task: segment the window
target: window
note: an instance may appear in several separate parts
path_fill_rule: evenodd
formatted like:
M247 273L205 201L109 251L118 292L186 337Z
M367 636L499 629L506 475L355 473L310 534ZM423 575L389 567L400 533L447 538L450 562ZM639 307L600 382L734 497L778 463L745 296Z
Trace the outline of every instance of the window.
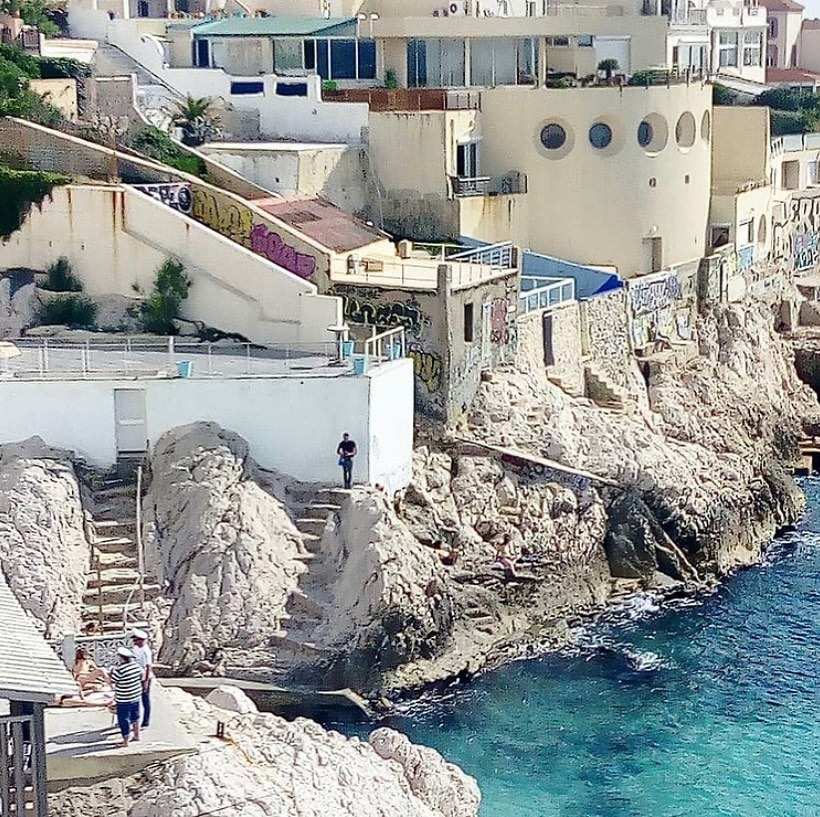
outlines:
M646 121L642 121L639 125L637 135L638 142L640 146L646 148L651 144L654 136L654 132L651 124Z
M577 36L577 45L580 47L593 47L593 35L586 34L582 34Z
M777 37L778 31L778 22L776 18L772 17L768 19L769 31L769 38L773 39Z
M604 123L598 123L593 124L589 131L589 142L597 149L603 149L609 146L612 140L612 131L610 127Z
M529 84L535 81L537 54L535 40L531 38L477 38L472 41L470 63L471 67L470 84L474 86L485 86Z
M457 176L461 178L474 178L479 175L478 164L478 142L474 141L457 145Z
M357 45L358 49L358 79L375 79L376 75L376 44L374 40L359 40Z
M711 246L714 248L718 248L729 244L730 232L730 225L716 225L711 228Z
M356 79L356 44L355 40L333 39L328 42L330 43L331 68L330 79Z
M467 343L474 341L474 307L473 303L464 303L464 341Z
M546 42L547 46L558 47L568 47L570 44L568 36L551 36L546 38Z
M308 87L306 82L277 82L275 92L279 96L285 96L308 97Z
M316 68L316 44L314 40L304 40L304 66L307 71L314 71Z
M264 87L262 82L232 82L230 88L231 95L249 95L264 94Z
M459 87L465 85L465 39L428 39L426 40L409 40L407 48L408 87Z
M204 39L195 39L194 44L193 65L199 67L210 67L210 44L208 40Z
M694 116L690 111L685 111L679 118L676 125L676 140L679 147L685 149L691 148L694 145L696 137L696 122Z
M737 67L738 63L738 32L721 32L719 36L719 63L720 67Z
M816 160L808 163L807 170L807 183L810 185L817 185L820 181L820 160Z
M762 36L760 32L752 32L744 32L743 49L743 66L762 66Z
M562 126L555 123L551 123L543 127L540 134L540 139L543 146L548 150L556 150L561 148L566 142L566 132Z
M749 220L749 221L742 222L738 225L737 236L737 242L739 246L745 246L754 242L754 228L753 221Z

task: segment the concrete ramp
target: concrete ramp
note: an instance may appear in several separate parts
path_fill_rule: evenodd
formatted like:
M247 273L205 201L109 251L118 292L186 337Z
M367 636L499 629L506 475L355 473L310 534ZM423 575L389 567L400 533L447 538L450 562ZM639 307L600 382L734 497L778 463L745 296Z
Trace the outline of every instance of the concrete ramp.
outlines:
M152 689L152 724L143 734L140 741L131 743L127 749L119 746L121 739L114 714L105 708L56 708L46 710L45 722L48 783L52 787L134 774L154 763L197 751L197 742L178 723L174 709L162 687L156 682Z

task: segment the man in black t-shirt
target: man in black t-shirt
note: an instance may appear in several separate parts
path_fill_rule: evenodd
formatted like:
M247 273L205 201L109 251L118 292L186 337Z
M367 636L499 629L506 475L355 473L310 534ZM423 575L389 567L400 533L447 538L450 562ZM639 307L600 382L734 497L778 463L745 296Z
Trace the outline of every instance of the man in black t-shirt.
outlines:
M352 477L353 459L357 453L357 447L355 442L349 438L349 433L343 433L342 439L337 448L337 454L339 458L339 464L342 468L344 484L344 488L349 489L352 485Z

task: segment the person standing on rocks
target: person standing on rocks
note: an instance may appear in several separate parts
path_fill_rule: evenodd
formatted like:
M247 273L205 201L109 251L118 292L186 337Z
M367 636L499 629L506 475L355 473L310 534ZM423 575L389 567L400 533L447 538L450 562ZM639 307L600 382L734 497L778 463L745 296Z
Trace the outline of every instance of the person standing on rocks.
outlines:
M143 689L143 672L136 660L132 651L126 647L120 647L117 651L118 664L109 673L114 690L117 721L123 741L122 746L127 748L129 744L129 735L133 730L133 740L137 742L140 738L140 706Z
M352 478L353 460L357 453L357 447L355 442L349 438L349 434L345 432L342 436L342 440L337 447L337 454L339 457L339 463L343 472L344 488L348 489L352 487Z
M136 661L143 673L142 710L142 728L147 728L150 724L151 706L150 693L153 677L152 652L147 642L148 638L147 633L139 629L133 629L132 634L132 651Z

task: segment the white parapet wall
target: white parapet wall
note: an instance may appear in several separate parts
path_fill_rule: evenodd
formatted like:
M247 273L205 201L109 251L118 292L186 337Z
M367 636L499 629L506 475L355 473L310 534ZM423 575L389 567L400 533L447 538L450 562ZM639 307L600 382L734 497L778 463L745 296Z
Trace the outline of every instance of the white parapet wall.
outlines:
M99 467L112 466L117 458L115 392L119 390L140 391L144 397L146 437L151 446L169 429L199 421L212 421L243 436L249 442L251 454L260 465L303 481L333 484L342 480L335 451L342 433L347 431L359 446L354 474L355 482L383 485L390 493L409 484L412 464L413 392L413 361L405 359L379 365L365 375L256 377L240 378L189 378L0 380L0 404L2 408L0 443L15 442L37 434L50 445L70 449Z
M55 188L40 208L33 208L21 228L0 246L0 267L25 267L44 270L60 256L68 258L89 295L115 294L134 297L134 288L150 293L157 268L169 257L180 259L193 283L183 309L184 316L226 331L237 332L257 343L316 342L334 340L328 329L341 321L341 299L319 294L316 286L136 189L114 185L71 185Z

